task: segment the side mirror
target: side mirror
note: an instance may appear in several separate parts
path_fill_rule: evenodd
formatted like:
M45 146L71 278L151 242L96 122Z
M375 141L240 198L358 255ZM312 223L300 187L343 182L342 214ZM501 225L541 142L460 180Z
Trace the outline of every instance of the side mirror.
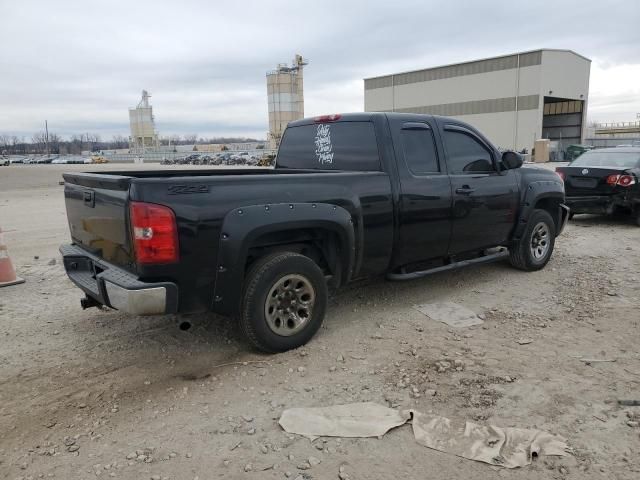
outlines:
M505 151L502 155L502 164L503 168L507 170L520 168L523 164L523 156L513 151Z

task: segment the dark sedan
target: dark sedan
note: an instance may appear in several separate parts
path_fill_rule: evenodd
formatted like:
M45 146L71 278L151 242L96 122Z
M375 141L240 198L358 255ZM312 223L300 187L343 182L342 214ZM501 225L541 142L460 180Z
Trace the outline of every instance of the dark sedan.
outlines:
M586 152L565 167L559 167L555 170L565 183L566 201L571 210L571 215L580 214L611 214L615 212L625 212L634 216L636 222L640 227L640 147L619 147L594 150Z

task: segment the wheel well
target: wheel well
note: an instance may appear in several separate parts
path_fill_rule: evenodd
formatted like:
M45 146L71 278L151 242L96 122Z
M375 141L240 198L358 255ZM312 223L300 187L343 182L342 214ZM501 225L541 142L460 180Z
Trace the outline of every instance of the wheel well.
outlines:
M556 232L559 230L561 222L560 213L560 208L561 200L557 198L550 197L548 198L543 198L537 201L534 207L536 209L541 209L547 211L551 216L554 221Z
M294 252L309 257L323 270L324 274L332 277L330 283L336 286L340 284L343 277L341 257L342 248L338 235L333 231L326 229L312 229L305 229L285 230L266 233L253 240L248 250L245 266L245 273L256 260L268 254L279 252Z

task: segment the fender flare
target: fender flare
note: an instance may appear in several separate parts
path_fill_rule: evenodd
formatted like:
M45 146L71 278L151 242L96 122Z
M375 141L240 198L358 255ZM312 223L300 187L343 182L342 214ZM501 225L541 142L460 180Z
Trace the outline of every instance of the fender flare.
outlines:
M227 213L222 222L216 269L216 276L212 309L216 312L228 315L234 314L239 307L242 294L242 285L244 280L246 259L252 242L262 235L281 231L311 228L329 230L337 235L341 244L340 254L343 282L347 282L352 277L356 256L355 234L352 217L347 210L339 206L323 203L281 203L279 204L267 204L239 207Z
M513 240L519 240L524 232L530 216L534 210L536 205L539 200L550 198L559 200L560 205L564 203L565 197L563 185L557 181L551 180L534 181L528 184L524 192L517 224L514 231ZM559 226L563 224L563 214L561 206L556 214L557 218L554 219ZM559 227L557 233L559 234L560 229Z

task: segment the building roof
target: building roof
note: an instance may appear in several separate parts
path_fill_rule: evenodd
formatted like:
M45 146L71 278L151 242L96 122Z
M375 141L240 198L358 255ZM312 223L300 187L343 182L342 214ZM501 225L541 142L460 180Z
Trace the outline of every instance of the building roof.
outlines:
M424 69L420 69L400 72L372 77L364 78L365 81L378 79L395 76L440 71L453 70L457 67L467 67L477 65L495 63L500 63L505 64L505 60L516 59L519 55L522 59L523 55L527 60L524 66L539 64L542 51L548 51L563 52L575 55L591 63L591 59L579 54L572 50L564 49L559 49L543 48L541 49L519 52L497 56L462 62L431 67ZM482 70L476 73L483 73ZM514 66L507 68L516 68Z

